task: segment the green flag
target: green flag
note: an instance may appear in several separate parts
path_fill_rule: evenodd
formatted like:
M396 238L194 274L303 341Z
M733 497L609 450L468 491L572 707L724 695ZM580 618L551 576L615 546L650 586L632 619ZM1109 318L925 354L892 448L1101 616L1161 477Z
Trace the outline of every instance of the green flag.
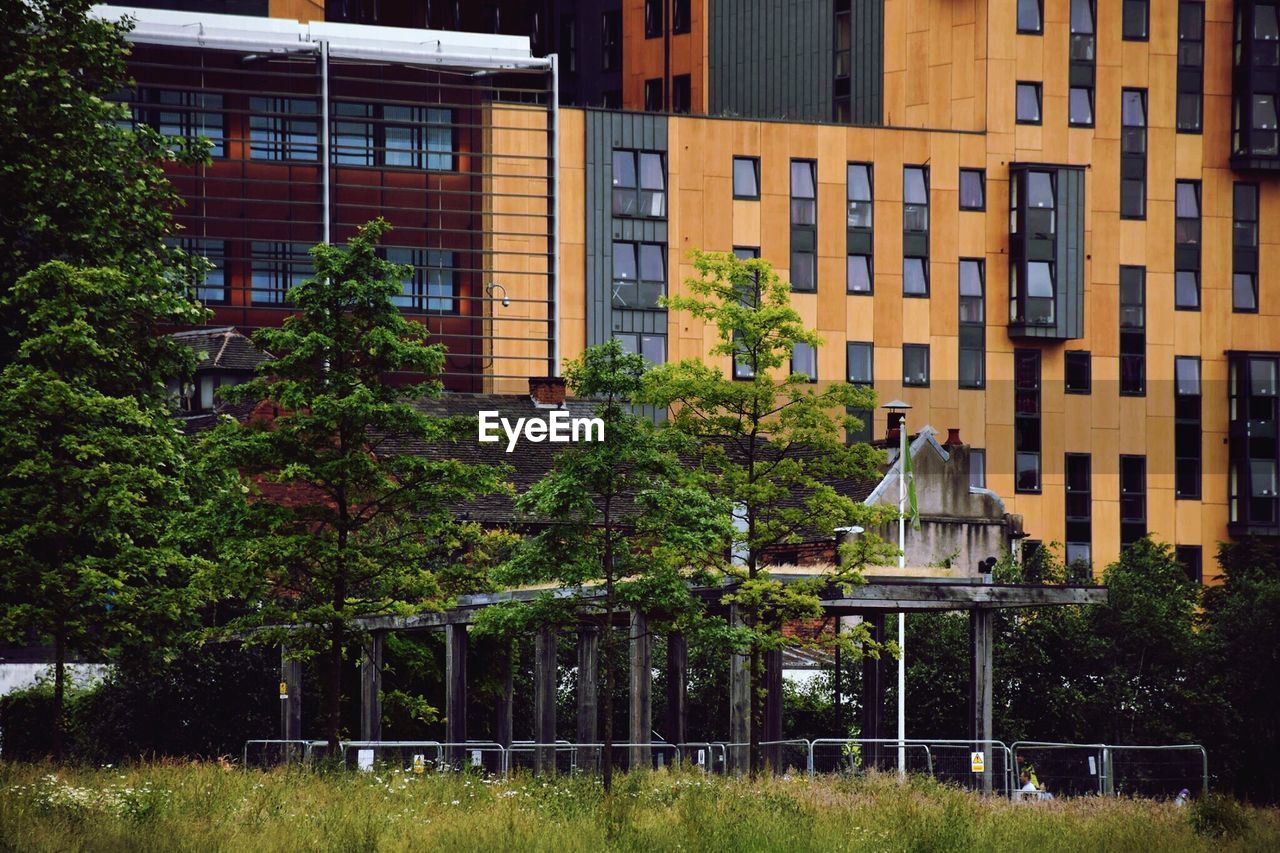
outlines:
M906 510L913 530L918 532L920 525L916 488L912 464L912 459L909 450L907 431L904 418L900 426L900 436L901 446L900 451L902 463L901 472L906 488L907 502Z

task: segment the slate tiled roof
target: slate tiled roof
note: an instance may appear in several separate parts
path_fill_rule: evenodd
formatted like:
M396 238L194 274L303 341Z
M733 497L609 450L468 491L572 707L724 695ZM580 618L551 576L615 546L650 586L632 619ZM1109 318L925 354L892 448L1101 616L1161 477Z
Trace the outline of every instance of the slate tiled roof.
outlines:
M171 336L191 348L199 360L197 371L216 368L227 370L251 372L261 363L270 360L270 356L258 349L248 337L233 327L217 327L175 333Z

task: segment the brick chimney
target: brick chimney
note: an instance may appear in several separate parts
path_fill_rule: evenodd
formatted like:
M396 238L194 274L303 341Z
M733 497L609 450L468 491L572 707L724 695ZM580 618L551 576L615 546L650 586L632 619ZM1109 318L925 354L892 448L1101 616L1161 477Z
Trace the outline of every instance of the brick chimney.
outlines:
M942 446L945 448L959 447L964 445L960 437L960 432L959 428L948 428L948 435L946 440Z
M892 444L895 444L900 441L900 425L904 416L902 412L889 412L887 416L886 425L886 441Z
M564 405L566 397L566 380L562 377L529 377L529 384L530 396L535 405L540 408L556 408Z

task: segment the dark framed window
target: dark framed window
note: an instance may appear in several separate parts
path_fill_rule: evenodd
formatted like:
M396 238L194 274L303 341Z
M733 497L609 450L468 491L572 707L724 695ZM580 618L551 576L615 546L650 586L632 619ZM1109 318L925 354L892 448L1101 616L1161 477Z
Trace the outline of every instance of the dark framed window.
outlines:
M793 345L790 371L792 375L802 374L807 377L810 383L818 382L817 351L814 346L806 342L798 342Z
M559 51L560 59L560 70L566 74L575 74L577 70L576 51L576 17L571 14L562 14L559 21L560 31Z
M1096 12L1094 0L1070 0L1069 88L1068 109L1068 122L1070 126L1091 127L1094 123L1094 100L1096 45Z
M1066 394L1091 394L1091 353L1087 351L1067 351L1064 356L1064 388Z
M930 350L929 345L913 344L903 344L903 385L911 387L928 387L930 380Z
M1177 181L1175 185L1175 308L1179 310L1200 310L1200 298L1201 185L1199 181Z
M1056 320L1057 293L1054 260L1054 238L1057 232L1057 202L1054 174L1047 171L1029 170L1010 177L1010 208L1011 235L1019 238L1019 253L1010 260L1009 311L1010 322L1030 325L1053 326Z
M1186 572L1189 580L1194 583L1199 584L1203 583L1203 550L1201 545L1176 545L1175 550L1175 556Z
M672 77L672 103L671 112L679 114L687 114L692 112L692 100L691 75L683 74Z
M1233 188L1233 254L1232 299L1233 311L1251 313L1258 312L1259 243L1259 203L1258 188L1256 184L1236 182Z
M1120 543L1123 550L1147 534L1147 508L1146 457L1141 455L1120 455Z
M691 0L672 0L672 32L677 35L691 32Z
M738 380L749 380L755 377L754 363L750 353L747 349L747 345L740 331L735 331L733 335L733 342L735 350L733 365L733 379Z
M872 255L874 244L873 235L874 213L873 188L873 166L868 163L848 163L847 168L847 196L846 283L847 293L864 295L873 293L873 272Z
M168 139L174 140L185 147L199 138L207 139L210 144L209 156L216 159L227 156L223 94L218 93L141 87L136 93L122 93L121 98L129 101L131 118L128 125L146 124Z
M602 58L601 67L603 71L622 71L622 17L620 11L609 11L602 14Z
M1280 363L1275 352L1229 352L1229 500L1228 530L1234 537L1256 533L1275 534L1280 523L1280 488L1277 475L1280 470L1280 431L1276 428L1280 420Z
M905 166L903 172L903 295L910 297L927 297L929 293L929 169L924 166Z
M1020 124L1041 124L1042 120L1041 107L1042 88L1039 82L1021 82L1016 82L1016 121Z
M1017 32L1025 34L1043 34L1043 13L1041 0L1017 0Z
M644 110L650 112L661 112L665 110L664 95L664 82L662 78L651 78L644 81Z
M1121 184L1120 212L1122 218L1146 219L1147 131L1147 93L1145 89L1123 89L1122 93Z
M1094 91L1092 87L1078 87L1072 86L1069 91L1069 112L1068 116L1070 125L1080 127L1092 127L1094 123Z
M792 160L790 164L790 214L791 230L790 275L793 292L813 292L817 289L816 272L816 162L811 160Z
M443 108L337 101L331 107L332 143L331 158L334 165L399 168L435 171L455 171L453 110Z
M1197 0L1181 0L1178 5L1178 52L1176 122L1177 131L1181 133L1198 133L1202 132L1203 110L1204 3Z
M619 217L662 218L666 216L666 182L664 156L661 152L617 149L612 154L612 214Z
M660 308L659 299L666 293L666 247L661 244L617 241L613 243L613 269L612 304L615 308L648 310Z
M1179 499L1198 499L1201 495L1202 450L1202 388L1200 359L1196 357L1175 357L1175 496Z
M251 299L254 305L287 305L287 292L313 275L313 266L309 253L310 245L303 243L264 241L252 241L250 245L251 257Z
M1091 458L1089 454L1067 453L1064 460L1065 500L1065 560L1069 570L1074 569L1073 576L1085 573L1080 569L1086 569L1092 565L1092 519Z
M986 453L984 449L978 448L970 448L970 459L969 482L970 488L986 488Z
M1122 25L1122 35L1124 40L1139 41L1148 41L1149 27L1149 0L1123 0Z
M1023 493L1039 493L1041 489L1041 358L1039 350L1018 349L1014 351L1015 433L1014 459L1015 465L1015 491Z
M658 365L666 363L666 350L667 340L665 335L642 333L624 333L618 332L613 335L621 344L624 352L630 354L640 354L650 365Z
M644 0L644 33L646 39L658 38L664 34L664 8L667 0Z
M1120 381L1120 395L1125 396L1144 396L1146 355L1145 338L1145 268L1137 266L1121 266L1119 277Z
M874 383L874 346L872 342L847 342L847 383L871 387Z
M188 282L192 295L202 303L213 304L226 303L229 299L226 273L227 245L225 240L194 237L183 237L165 241L178 247L194 260L202 257L211 264L211 268L197 271L193 268Z
M733 161L733 195L734 199L755 200L760 199L759 182L759 157L744 157L734 156Z
M387 260L410 267L409 276L403 280L403 293L392 300L397 306L410 311L437 313L457 313L457 292L454 253L450 251L390 247L386 249Z
M959 209L969 211L984 211L986 206L985 193L985 170L979 169L967 169L961 168L959 174Z
M958 264L958 291L959 295L958 318L958 383L961 388L983 388L985 384L985 261L981 259L961 258Z
M319 137L320 127L319 104L315 99L280 97L255 97L249 97L249 112L250 159L278 161L315 161L319 159Z

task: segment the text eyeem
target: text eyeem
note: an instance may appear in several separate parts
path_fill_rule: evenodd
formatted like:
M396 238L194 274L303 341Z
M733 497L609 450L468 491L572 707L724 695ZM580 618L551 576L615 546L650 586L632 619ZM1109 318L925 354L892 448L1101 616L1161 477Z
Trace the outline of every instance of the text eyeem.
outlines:
M501 441L499 430L507 437L506 453L511 453L520 439L535 443L546 441L555 443L604 441L604 423L601 418L571 417L567 411L561 410L551 411L546 419L535 417L515 419L514 424L495 410L480 410L478 414L478 439L482 444Z

